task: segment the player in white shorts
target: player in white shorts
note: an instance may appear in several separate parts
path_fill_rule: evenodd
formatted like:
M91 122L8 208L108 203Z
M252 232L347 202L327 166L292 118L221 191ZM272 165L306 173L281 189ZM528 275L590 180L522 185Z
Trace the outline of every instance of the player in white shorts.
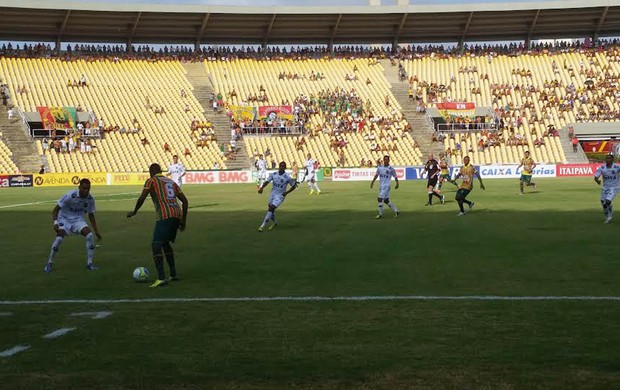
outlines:
M612 201L616 196L619 190L620 180L620 165L614 163L614 155L608 154L605 159L605 163L598 168L594 176L596 183L600 185L602 176L601 203L606 218L604 223L610 223L613 217Z
M399 189L399 183L395 169L389 165L390 161L390 157L386 155L383 160L383 166L378 166L376 173L371 183L370 188L372 189L375 181L379 176L379 183L378 210L379 212L375 219L381 219L383 215L383 205L384 203L395 212L395 218L398 218L400 212L396 206L390 201L390 196L391 178L394 177L396 184L394 189Z
M263 193L263 189L271 182L273 183L268 203L268 210L263 222L257 231L263 232L265 227L268 225L270 220L274 222L269 228L270 231L278 225L275 215L275 211L283 202L286 196L296 188L296 181L290 177L286 171L286 162L280 162L278 171L270 174L266 180L258 190L259 195ZM291 187L287 192L287 186Z
M168 168L168 172L167 176L171 178L180 188L182 184L182 178L186 175L186 171L184 165L178 161L178 155L173 155L173 162Z
M307 155L307 159L305 163L305 176L304 180L306 180L308 184L310 191L310 195L314 194L316 190L316 193L318 196L321 192L316 179L316 170L315 166L316 162L315 160L311 158L311 154L309 152Z
M267 163L262 154L261 154L255 164L258 172L258 183L257 183L259 188L262 186L265 181L267 177Z
M87 179L81 179L78 189L69 191L58 201L52 213L53 219L53 227L57 235L52 245L50 254L47 262L44 268L44 272L51 272L52 270L55 257L65 237L70 234L80 234L86 238L87 260L86 267L89 271L98 269L93 263L95 244L93 234L83 216L87 213L93 229L99 241L102 237L98 229L95 217L95 199L90 193L91 182Z

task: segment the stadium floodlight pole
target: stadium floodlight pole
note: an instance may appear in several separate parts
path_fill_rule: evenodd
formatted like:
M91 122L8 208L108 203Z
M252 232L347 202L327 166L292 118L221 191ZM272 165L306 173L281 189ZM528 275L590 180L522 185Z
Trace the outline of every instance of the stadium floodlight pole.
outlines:
M64 18L59 30L55 44L55 51L60 54L61 48L61 40L67 25L69 18L71 14L71 10L67 10L65 14Z

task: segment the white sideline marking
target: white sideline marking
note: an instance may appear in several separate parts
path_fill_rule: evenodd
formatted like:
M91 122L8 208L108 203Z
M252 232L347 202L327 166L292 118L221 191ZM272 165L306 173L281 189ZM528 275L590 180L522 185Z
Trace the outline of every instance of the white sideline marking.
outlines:
M0 312L0 317L5 317L12 316L13 313L9 312Z
M250 302L295 301L308 302L333 301L620 301L620 296L510 296L478 295L448 296L403 295L389 295L385 296L303 296L225 297L181 298L149 298L127 299L69 299L47 300L32 300L0 301L0 305L14 306L27 305L70 304L105 304L128 303L177 303L206 302ZM112 312L93 312L89 313L76 313L72 315L94 315L98 313L107 313L112 314ZM92 318L106 318L96 316Z
M113 314L113 312L109 311L100 311L96 312L90 312L72 313L71 316L88 316L92 318L93 319L102 319L107 317Z
M0 357L10 357L16 354L25 350L29 349L31 347L28 345L18 345L10 349L0 352Z
M43 204L51 203L55 203L58 201L56 200L48 200L46 201L41 201L25 203L15 204L6 205L0 206L0 209L13 208ZM134 194L139 194L139 192L123 192L125 193L120 193L104 194L97 196L96 195L96 199L101 198L114 196ZM130 200L128 199L122 199L125 200Z
M42 338L47 339L51 339L59 337L64 335L76 329L77 328L74 327L70 328L61 328L42 336Z

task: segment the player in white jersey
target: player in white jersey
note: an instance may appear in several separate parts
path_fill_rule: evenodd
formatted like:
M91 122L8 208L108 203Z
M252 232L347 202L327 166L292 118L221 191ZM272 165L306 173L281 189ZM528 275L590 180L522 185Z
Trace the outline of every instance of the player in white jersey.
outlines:
M594 179L597 184L601 185L601 178L602 176L601 204L606 217L604 223L610 223L613 217L613 213L612 202L619 190L620 180L620 165L614 163L614 156L610 154L606 156L605 163L598 168L595 174Z
M258 183L257 183L259 188L262 186L265 181L267 177L267 163L262 154L261 154L255 164L258 172Z
M65 237L70 234L80 234L86 238L87 260L86 268L89 270L96 270L97 268L93 263L95 245L93 233L86 222L84 217L87 213L93 229L99 241L102 237L97 226L95 218L95 199L90 193L91 182L87 179L81 179L78 189L69 191L58 201L52 213L53 221L53 228L57 235L52 245L50 254L47 262L44 268L44 272L51 272L52 270L55 257Z
M378 166L376 173L369 187L372 189L375 181L379 176L379 185L378 208L379 213L376 217L376 219L381 219L383 215L383 205L384 203L395 212L395 218L398 218L400 212L396 206L390 201L390 189L392 176L396 181L395 189L399 189L399 181L395 169L390 164L390 157L386 155L383 160L383 166Z
M263 189L271 182L273 183L268 203L268 212L267 212L263 222L257 231L263 232L265 227L268 225L270 220L274 222L269 228L270 231L278 225L275 215L275 211L283 202L285 197L291 192L296 189L296 181L290 177L286 171L286 162L280 162L278 171L270 174L266 180L258 190L259 195L263 193ZM286 187L290 185L290 189L288 191Z
M173 155L173 162L168 168L168 172L167 176L171 178L180 188L182 184L182 178L186 175L186 171L184 165L178 161L178 155Z
M316 161L311 158L311 154L309 152L305 164L305 178L303 178L307 181L310 191L310 195L314 194L316 190L317 196L322 192L318 186L318 183L316 179Z

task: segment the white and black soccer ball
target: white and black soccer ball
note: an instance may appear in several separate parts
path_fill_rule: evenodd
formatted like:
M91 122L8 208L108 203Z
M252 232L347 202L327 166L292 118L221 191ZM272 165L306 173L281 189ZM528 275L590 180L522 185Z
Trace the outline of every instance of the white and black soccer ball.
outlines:
M133 277L134 281L139 282L145 282L149 280L149 272L147 268L145 267L137 267L133 272Z

